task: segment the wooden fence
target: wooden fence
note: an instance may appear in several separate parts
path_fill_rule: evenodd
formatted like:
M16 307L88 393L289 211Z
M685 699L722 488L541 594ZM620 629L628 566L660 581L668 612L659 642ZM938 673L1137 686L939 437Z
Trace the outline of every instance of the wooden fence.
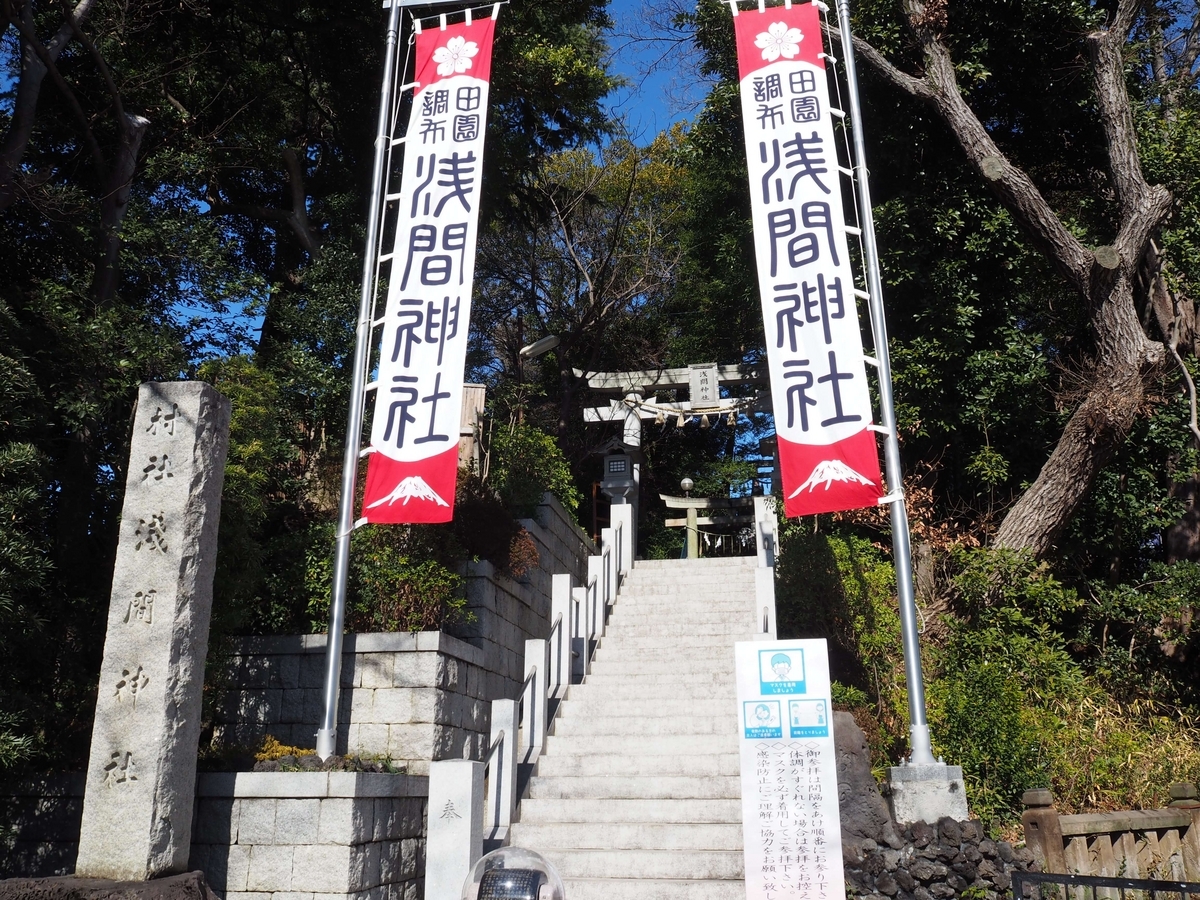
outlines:
M1157 810L1137 810L1095 814L1061 815L1054 808L1050 790L1027 790L1022 798L1026 808L1022 818L1026 842L1045 872L1064 874L1200 882L1200 802L1195 784L1171 785L1169 808Z

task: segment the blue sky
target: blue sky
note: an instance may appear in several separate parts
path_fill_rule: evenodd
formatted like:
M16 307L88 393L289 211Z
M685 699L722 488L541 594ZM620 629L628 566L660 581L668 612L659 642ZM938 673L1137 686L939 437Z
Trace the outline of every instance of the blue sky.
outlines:
M680 44L680 34L668 28L672 5L690 9L690 2L647 3L642 0L611 0L609 10L615 26L608 38L612 54L611 70L628 80L628 85L615 92L610 99L609 108L613 114L625 120L632 136L640 143L647 143L658 133L674 122L693 118L708 87L697 78L694 61L686 45Z

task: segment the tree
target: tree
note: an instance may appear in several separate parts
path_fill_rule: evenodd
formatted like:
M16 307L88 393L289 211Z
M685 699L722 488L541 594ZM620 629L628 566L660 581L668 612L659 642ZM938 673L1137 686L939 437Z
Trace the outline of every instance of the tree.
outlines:
M33 736L41 754L66 759L86 748L127 454L130 411L138 382L195 375L207 359L230 357L202 373L264 403L244 409L249 437L234 461L241 530L228 528L219 593L245 615L220 619L240 629L290 628L308 620L303 597L289 594L330 508L348 391L356 290L374 137L384 20L377 3L199 1L127 4L0 0L0 357L13 366L0 385L10 403L0 424L0 453L7 462L0 489L7 530L0 551L0 618L13 609L12 677L0 682L0 766L10 757L6 728ZM510 183L538 169L541 157L598 137L608 125L600 101L613 82L603 66L604 1L508 7L499 31L486 202L492 212L507 208Z
M959 72L985 64L981 37L974 43L951 24L973 16L961 15L944 0L904 0L904 21L913 37L907 54L922 74L912 76L864 39L855 39L856 50L878 76L931 109L950 132L969 161L1032 242L1082 300L1091 341L1091 357L1084 377L1090 386L1068 420L1056 446L1038 476L1005 517L994 537L996 546L1046 553L1080 504L1094 480L1130 430L1169 355L1178 358L1177 347L1190 348L1195 311L1169 288L1156 238L1172 212L1173 198L1167 187L1146 181L1139 152L1134 100L1131 96L1125 67L1138 21L1155 46L1152 84L1159 89L1153 99L1164 124L1176 115L1180 102L1190 100L1200 13L1181 25L1176 9L1161 5L1122 0L1111 10L1102 5L1068 4L1059 19L1074 20L1082 36L1073 49L1087 54L1091 83L1090 103L1103 135L1108 171L1101 198L1107 242L1091 248L1070 213L1056 206L1004 144L1022 143L1017 121L978 115L970 103L976 93L981 106L994 90L986 83L976 90L960 85ZM1182 49L1168 60L1166 35L1183 28ZM971 48L956 65L951 42Z
M679 188L684 173L679 151L683 133L663 134L644 150L627 140L615 140L596 152L575 149L550 157L541 171L521 184L522 206L481 235L478 267L479 297L473 312L475 335L474 358L493 366L501 361L518 385L526 376L518 352L522 346L547 335L557 335L561 341L546 362L530 365L554 404L555 431L563 445L579 418L575 370L597 371L612 367L662 365L667 341L661 314L675 277L680 253L678 235L681 219Z

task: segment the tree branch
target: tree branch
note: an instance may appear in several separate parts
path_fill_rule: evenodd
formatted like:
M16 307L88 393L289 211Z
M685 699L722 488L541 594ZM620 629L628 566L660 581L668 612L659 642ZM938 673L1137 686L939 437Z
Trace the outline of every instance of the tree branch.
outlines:
M1035 245L1076 288L1087 294L1093 256L1061 221L1028 175L1005 156L961 95L949 51L939 37L928 28L922 26L917 33L924 46L927 73L923 81L929 92L917 95L933 106L965 152L968 160L1010 212ZM924 6L910 3L918 18L924 16Z
M1138 13L1141 9L1143 0L1120 0L1117 10L1109 27L1109 32L1115 34L1122 44L1127 40L1134 24Z
M26 39L26 33L32 34L38 44L32 18L32 0L28 0L18 7L14 7L11 0L4 0L4 13L10 23L17 27L22 36L21 71L9 127L0 146L0 212L16 200L15 178L33 130L40 91L47 69L42 57ZM71 25L66 21L42 50L55 62L72 35ZM70 15L72 22L82 22L91 11L96 0L80 0Z
M32 21L31 6L27 3L25 8L28 15L17 20L17 26L23 40L35 53L43 66L62 93L68 105L83 130L85 140L97 168L102 184L106 179L107 166L87 116L73 91L58 70L56 64L57 54L52 55L47 47L43 46L33 30Z

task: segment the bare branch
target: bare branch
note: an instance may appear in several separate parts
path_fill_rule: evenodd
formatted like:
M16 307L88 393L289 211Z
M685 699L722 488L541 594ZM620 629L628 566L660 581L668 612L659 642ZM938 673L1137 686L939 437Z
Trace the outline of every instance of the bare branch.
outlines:
M74 19L66 0L60 0L65 20L75 37L85 47L101 75L113 103L118 126L124 133L127 127L127 122L121 93L104 58L90 38L84 33L79 22Z
M63 95L69 107L81 126L85 140L102 181L106 180L106 165L89 120L74 92L58 70L56 64L56 55L52 55L47 47L42 44L33 30L31 8L28 3L25 8L28 15L17 19L16 24L24 42L30 47Z
M873 71L893 86L912 96L925 100L932 100L934 92L931 86L923 79L909 75L892 64L872 45L865 40L856 36L851 36L856 56L865 60ZM831 23L827 23L824 28L827 37L831 42L835 40L840 44L841 39L839 29Z

